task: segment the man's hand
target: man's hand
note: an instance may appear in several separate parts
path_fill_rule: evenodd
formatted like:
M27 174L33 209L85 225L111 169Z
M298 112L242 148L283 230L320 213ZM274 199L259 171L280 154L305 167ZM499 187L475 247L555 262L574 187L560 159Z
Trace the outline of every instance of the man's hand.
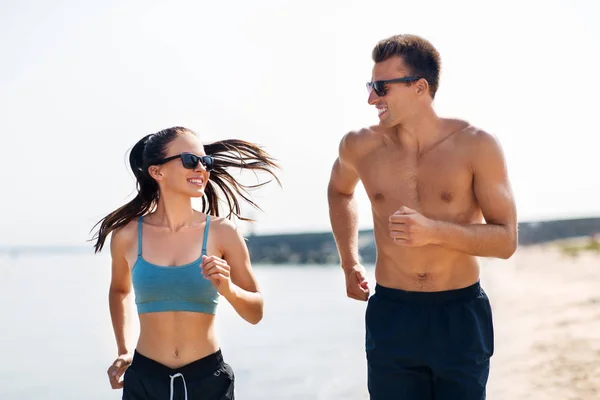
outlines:
M424 246L435 242L434 238L436 222L407 207L403 206L389 218L389 222L390 235L395 244L403 246Z
M367 301L369 296L369 290L368 283L366 279L366 272L364 267L359 264L355 264L352 268L344 269L346 282L346 290L347 296L353 299L364 301Z

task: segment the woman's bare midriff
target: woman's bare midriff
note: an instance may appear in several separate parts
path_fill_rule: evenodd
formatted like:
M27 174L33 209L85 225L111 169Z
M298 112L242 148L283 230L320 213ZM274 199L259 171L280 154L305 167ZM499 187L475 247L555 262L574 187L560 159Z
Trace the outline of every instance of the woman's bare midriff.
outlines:
M476 258L465 254L451 251L435 246L426 246L421 248L397 248L387 252L383 251L378 254L375 272L375 277L378 284L385 287L409 291L432 292L459 289L472 285L479 280L479 265Z
M173 312L163 312L139 314L140 326L140 333L136 349L141 354L168 367L176 369L214 353L220 348L214 330L214 315L194 312L185 312L181 311Z

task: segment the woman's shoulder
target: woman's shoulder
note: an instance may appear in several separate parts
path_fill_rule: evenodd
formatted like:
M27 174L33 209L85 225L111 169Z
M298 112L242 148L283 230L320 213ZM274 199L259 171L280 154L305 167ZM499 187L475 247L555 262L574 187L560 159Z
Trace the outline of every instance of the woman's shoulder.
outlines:
M123 250L127 250L132 246L137 244L138 224L139 218L135 218L129 222L125 225L116 229L112 232L111 239L111 248L115 248Z
M211 216L210 234L214 237L216 237L221 246L225 247L229 245L237 242L244 241L243 236L239 227L235 222L228 218L224 217L219 217Z
M232 221L229 218L213 216L211 214L210 219L210 228L216 231L221 232L226 232L237 231L237 225Z

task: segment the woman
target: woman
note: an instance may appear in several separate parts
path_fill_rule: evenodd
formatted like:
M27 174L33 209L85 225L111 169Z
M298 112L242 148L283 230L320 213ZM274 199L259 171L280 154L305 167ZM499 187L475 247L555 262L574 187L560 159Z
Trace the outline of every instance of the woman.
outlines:
M230 366L224 362L214 330L214 318L219 297L224 297L242 318L255 325L262 319L263 300L251 267L248 250L242 237L229 219L219 218L219 202L224 201L228 207L228 218L234 215L243 220L236 194L257 208L247 195L247 189L264 185L244 186L227 172L228 167L265 171L278 180L273 170L279 167L268 154L254 144L238 140L225 140L204 146L190 129L175 127L144 137L130 150L130 163L137 181L138 195L131 201L103 218L96 236L95 252L101 251L108 235L112 233L111 243L112 271L109 295L110 311L119 355L107 371L112 388L123 388L123 399L234 399L234 375ZM140 323L140 334L135 351L129 341L130 316L125 307L133 286ZM202 213L192 209L191 200L197 197L202 197Z

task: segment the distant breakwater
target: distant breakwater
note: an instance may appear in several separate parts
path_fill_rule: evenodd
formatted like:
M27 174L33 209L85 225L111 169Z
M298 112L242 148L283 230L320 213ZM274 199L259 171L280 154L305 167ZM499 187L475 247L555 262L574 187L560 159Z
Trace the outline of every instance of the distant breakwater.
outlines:
M320 233L306 233L279 235L264 235L250 236L247 241L253 263L274 264L338 264L339 258L332 232L322 232ZM600 218L581 218L577 219L553 220L534 222L524 222L519 224L519 246L533 245L557 240L589 236L600 234ZM374 263L376 259L376 253L373 230L360 230L359 235L359 253L363 263Z

